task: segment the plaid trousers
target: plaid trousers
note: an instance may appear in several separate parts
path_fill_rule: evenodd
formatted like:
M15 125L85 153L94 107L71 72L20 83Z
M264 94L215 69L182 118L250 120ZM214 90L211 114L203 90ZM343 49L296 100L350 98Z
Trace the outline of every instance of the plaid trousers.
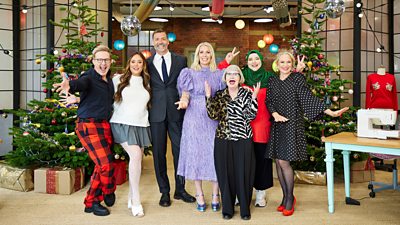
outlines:
M78 119L75 130L77 135L83 146L88 152L90 158L95 164L94 170L91 179L90 187L85 198L84 203L87 207L92 207L92 202L100 202L104 199L103 195L113 193L116 188L116 184L114 174L113 160L114 158L110 148L112 144L112 137L110 125L107 120L98 121L93 119Z

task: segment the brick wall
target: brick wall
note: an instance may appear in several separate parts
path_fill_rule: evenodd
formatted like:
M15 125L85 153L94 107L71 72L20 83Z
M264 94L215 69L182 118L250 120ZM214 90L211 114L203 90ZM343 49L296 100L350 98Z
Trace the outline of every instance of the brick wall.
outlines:
M231 48L236 47L240 49L239 64L241 66L245 65L245 56L248 51L253 49L257 49L261 51L264 57L266 69L271 70L271 64L275 57L275 55L269 52L268 46L262 49L257 48L257 44L258 40L261 40L264 34L270 33L274 35L274 43L280 46L280 48L289 48L289 44L282 40L282 35L292 39L296 34L296 26L294 25L281 29L277 22L267 23L254 23L252 19L244 19L246 25L244 29L240 30L236 29L234 25L236 19L231 19L225 18L222 24L214 23L204 23L198 18L176 18L167 23L160 23L146 22L142 24L142 30L152 30L158 27L162 28L168 32L174 32L177 37L176 41L170 44L170 50L183 55L185 49L190 47L194 48L201 42L207 41L213 44L216 49L221 48ZM119 23L113 23L113 41L121 38L121 33L119 29Z

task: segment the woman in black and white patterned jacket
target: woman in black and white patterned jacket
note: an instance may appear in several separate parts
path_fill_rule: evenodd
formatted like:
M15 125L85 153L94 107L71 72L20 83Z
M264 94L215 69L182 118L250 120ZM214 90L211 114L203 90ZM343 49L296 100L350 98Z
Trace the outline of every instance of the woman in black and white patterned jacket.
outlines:
M252 130L250 123L256 116L258 106L256 98L260 88L260 82L254 88L254 92L240 86L244 81L244 78L240 68L235 65L230 65L224 72L223 79L227 85L225 89L217 92L213 98L211 95L211 89L209 85L205 83L206 96L207 100L207 111L210 118L219 121L216 132L214 150L215 167L218 181L221 190L223 219L229 219L233 217L235 197L237 195L240 203L240 214L242 219L249 220L251 216L249 208L251 202L255 168L255 157L253 149L252 136Z

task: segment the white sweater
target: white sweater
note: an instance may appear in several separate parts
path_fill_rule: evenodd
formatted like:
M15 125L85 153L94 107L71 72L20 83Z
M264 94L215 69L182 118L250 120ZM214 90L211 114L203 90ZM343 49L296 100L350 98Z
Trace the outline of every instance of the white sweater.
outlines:
M142 127L148 127L149 125L147 104L150 98L148 91L143 87L143 78L139 76L131 76L130 81L128 86L123 89L122 94L122 101L118 102L114 102L114 111L110 122ZM112 79L113 81L115 91L117 91L118 86L120 82L121 75L117 75Z

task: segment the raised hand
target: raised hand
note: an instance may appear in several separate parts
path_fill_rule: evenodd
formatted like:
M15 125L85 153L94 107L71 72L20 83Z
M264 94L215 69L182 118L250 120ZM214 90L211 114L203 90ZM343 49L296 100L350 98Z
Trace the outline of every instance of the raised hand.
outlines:
M62 72L61 74L62 78L62 82L61 83L57 83L53 84L53 87L57 89L54 91L64 93L66 96L69 92L70 88L69 81L65 72Z
M233 59L240 53L240 51L234 52L236 51L236 47L234 47L232 51L228 53L227 54L225 58L225 60L226 60L229 65Z
M60 99L59 102L60 102L66 105L70 105L72 104L79 103L79 97L76 97L75 95L67 93L68 94L61 94L59 95Z
M304 55L300 58L299 54L298 56L297 54L297 64L296 71L298 72L302 72L306 66L304 62L305 57Z
M204 84L205 86L205 95L207 98L211 97L211 87L206 80Z
M253 87L254 90L253 91L252 98L255 99L257 98L258 93L260 89L261 84L259 83L261 82L256 82L258 83L254 86Z

